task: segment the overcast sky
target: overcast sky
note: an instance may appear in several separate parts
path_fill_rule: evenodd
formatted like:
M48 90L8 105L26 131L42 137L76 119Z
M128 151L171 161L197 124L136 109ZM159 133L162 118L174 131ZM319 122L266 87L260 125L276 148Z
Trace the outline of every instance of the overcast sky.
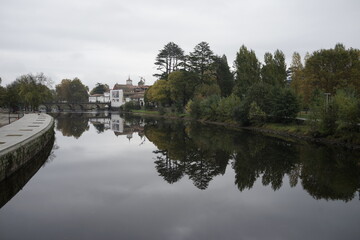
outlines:
M207 41L216 55L225 54L231 67L236 54L242 44L254 50L261 62L265 52L274 52L277 48L284 52L289 64L293 52L298 51L303 57L307 51L311 52L323 48L331 48L340 41L347 47L360 48L360 0L183 0L179 1L167 0L132 0L128 1L112 0L0 0L0 76L3 80L3 86L15 80L18 76L29 73L35 74L42 72L58 84L65 78L79 78L92 89L97 82L106 83L111 87L116 83L124 83L129 75L137 84L140 76L146 78L146 84L151 84L156 80L152 75L157 72L154 64L155 58L159 50L170 41L175 42L187 53L193 50L196 44L202 41Z

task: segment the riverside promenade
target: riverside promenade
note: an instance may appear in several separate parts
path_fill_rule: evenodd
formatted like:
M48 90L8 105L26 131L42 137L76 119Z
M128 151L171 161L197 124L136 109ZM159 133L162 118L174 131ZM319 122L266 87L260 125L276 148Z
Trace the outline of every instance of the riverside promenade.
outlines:
M8 176L9 176L25 164L38 153L39 153L54 135L53 127L54 121L52 117L43 113L34 113L32 114L26 114L20 119L0 128L0 182Z

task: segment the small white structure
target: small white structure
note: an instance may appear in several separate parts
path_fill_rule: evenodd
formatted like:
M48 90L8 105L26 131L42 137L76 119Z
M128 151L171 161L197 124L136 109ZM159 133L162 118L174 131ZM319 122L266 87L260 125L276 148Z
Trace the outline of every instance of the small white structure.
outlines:
M117 89L115 90L110 90L110 99L111 107L118 108L124 104L123 97L123 90L121 89Z
M109 103L110 101L110 92L106 92L103 94L98 94L90 95L89 98L89 102L92 103Z

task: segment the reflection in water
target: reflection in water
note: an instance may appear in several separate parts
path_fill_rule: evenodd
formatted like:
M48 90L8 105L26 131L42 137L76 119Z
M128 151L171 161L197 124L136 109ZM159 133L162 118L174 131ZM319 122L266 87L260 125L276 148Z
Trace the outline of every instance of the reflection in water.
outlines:
M359 237L360 203L357 196L359 189L359 167L358 153L312 145L294 143L244 131L234 131L212 125L207 126L197 123L110 114L70 114L71 121L62 121L68 124L83 122L88 131L82 133L79 139L66 137L60 130L55 132L59 148L56 152L56 158L27 183L23 190L0 209L0 239L193 239L348 239ZM1 185L2 205L21 188L28 178L21 176L12 183ZM74 129L63 124L61 129Z
M156 168L159 173L167 182L172 183L178 181L186 174L199 189L206 189L213 178L220 174L224 174L229 160L235 172L235 183L240 191L252 188L256 180L261 178L263 186L270 185L273 190L280 190L286 175L289 180L289 185L294 188L300 180L304 189L312 196L317 199L338 200L348 201L354 198L360 187L360 180L359 153L321 146L293 143L278 139L266 137L262 135L239 131L226 131L221 127L212 126L210 127L195 123L185 126L180 122L156 122L145 126L145 136L157 146L158 150L154 152L156 156Z
M145 120L138 116L132 116L128 115L125 119L123 115L122 117L118 114L113 113L106 116L101 115L89 117L89 120L97 130L98 133L102 133L106 130L112 130L116 136L126 135L129 140L132 138L134 132L138 133L140 137L144 136L144 130Z
M0 182L0 209L11 199L19 192L44 164L47 160L51 160L50 156L53 148L54 144L55 137L53 136L49 141L45 147L36 155L25 165L8 178Z
M159 150L153 152L157 155L155 163L157 171L168 183L173 183L181 179L184 175L188 175L196 187L203 190L207 188L211 180L216 176L220 174L224 174L230 157L230 154L223 150L214 148L211 146L198 142L198 144L187 134L184 125L180 122L175 122L172 124L162 123L149 124L145 126L145 134L147 138L157 146Z
M116 136L125 135L130 141L134 133L138 133L140 137L144 136L156 146L158 150L152 151L155 155L155 167L160 176L167 182L172 184L187 176L198 189L205 190L215 176L224 175L229 162L235 173L235 183L240 191L251 189L259 178L264 186L270 186L275 191L282 187L284 179L288 179L290 187L294 187L300 182L305 190L315 199L338 200L348 201L354 198L360 189L360 178L359 153L321 146L304 144L299 144L244 131L231 131L218 126L207 126L197 123L185 123L176 120L166 121L155 119L142 118L138 116L111 114L109 116L89 114L75 114L68 117L57 117L57 129L61 130L64 135L69 136L80 137L83 132L89 128L88 122L89 120L100 134L106 130L112 130Z
M303 151L301 156L302 165L301 178L303 187L308 191L310 195L317 199L323 198L327 200L340 199L348 201L354 198L357 190L359 194L360 186L359 157L358 154L352 156L347 152L338 151L338 149L324 148L314 149L313 147L311 150Z
M56 118L56 129L62 132L63 136L74 137L77 139L86 131L89 129L88 120L88 119L85 114L84 114L65 113L67 114L60 114L54 115L52 116Z

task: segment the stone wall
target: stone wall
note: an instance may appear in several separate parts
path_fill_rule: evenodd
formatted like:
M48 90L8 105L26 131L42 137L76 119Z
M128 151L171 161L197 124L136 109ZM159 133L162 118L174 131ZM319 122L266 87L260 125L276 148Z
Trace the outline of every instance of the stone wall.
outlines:
M53 136L48 142L45 147L19 169L14 172L13 174L2 181L0 181L0 209L18 193L36 173L45 163L48 159L51 153L54 144L55 136Z
M30 159L31 159L37 154L42 151L49 141L54 138L54 123L52 120L50 125L42 131L37 134L33 135L31 138L26 141L16 145L9 151L4 154L0 155L0 182L11 175L23 166L28 163Z

